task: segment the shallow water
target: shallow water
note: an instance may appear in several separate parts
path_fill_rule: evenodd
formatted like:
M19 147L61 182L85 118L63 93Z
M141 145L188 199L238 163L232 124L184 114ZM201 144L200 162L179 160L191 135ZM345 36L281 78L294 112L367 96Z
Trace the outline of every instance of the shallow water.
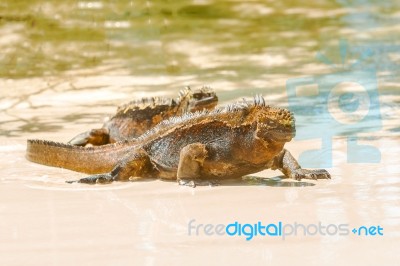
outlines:
M239 2L235 1L65 1L56 4L49 1L5 1L0 2L0 152L3 159L0 163L0 264L5 265L37 264L68 265L75 262L100 265L135 263L141 265L204 264L205 260L210 264L270 264L347 265L395 265L400 258L397 251L400 238L400 211L399 122L400 5L395 1L319 1L313 4L276 1ZM198 87L205 84L214 87L222 105L262 93L270 104L290 108L296 115L297 138L286 146L305 167L326 167L333 178L327 181L301 181L281 180L279 172L265 171L239 181L227 181L216 187L181 188L172 182L115 183L103 186L69 185L64 181L83 177L79 173L33 164L24 159L26 138L39 138L65 142L84 130L99 127L116 106L135 98L154 96L176 97L179 90L185 86ZM350 230L364 226L381 226L384 235L359 236L351 232L347 235L302 235L282 237L257 236L247 242L244 236L188 235L188 224L193 218L197 224L258 223L263 223L348 224Z

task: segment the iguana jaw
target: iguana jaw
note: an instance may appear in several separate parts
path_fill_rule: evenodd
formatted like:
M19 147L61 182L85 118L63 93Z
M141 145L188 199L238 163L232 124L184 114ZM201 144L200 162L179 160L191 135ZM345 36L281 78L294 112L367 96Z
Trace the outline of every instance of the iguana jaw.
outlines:
M204 109L208 109L210 110L216 107L216 106L218 102L218 98L215 94L201 99L195 100L193 100L190 104L189 108L190 112L200 111Z
M278 142L283 143L290 142L295 135L295 128L291 131L283 130L281 130L277 128L269 128L261 126L258 126L258 128L256 132L257 137L258 137L268 142Z

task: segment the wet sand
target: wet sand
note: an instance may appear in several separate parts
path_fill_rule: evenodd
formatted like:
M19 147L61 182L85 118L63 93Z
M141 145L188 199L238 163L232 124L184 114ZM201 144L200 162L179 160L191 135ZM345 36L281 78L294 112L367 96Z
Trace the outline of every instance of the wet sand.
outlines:
M392 120L383 120L382 137L370 140L369 144L379 148L382 155L381 162L374 164L351 164L346 162L346 140L338 138L333 141L333 168L327 169L332 175L332 180L308 181L281 180L279 171L263 171L246 180L233 182L225 182L215 187L182 187L173 182L154 181L131 183L118 182L107 185L66 184L65 180L73 180L85 176L75 172L33 164L24 158L27 138L39 138L65 142L81 131L101 125L104 114L113 112L117 103L127 96L128 92L113 93L113 89L105 86L91 95L90 90L68 91L58 90L30 91L25 81L9 82L10 86L26 88L27 99L15 103L11 94L1 104L10 107L1 114L1 119L17 130L10 129L7 137L0 138L0 215L0 265L7 265L123 265L129 264L140 265L224 265L228 264L237 265L396 265L399 260L400 222L400 169L398 156L400 139L398 135L385 130L393 127ZM383 228L383 235L359 236L351 232L347 235L288 236L284 241L280 236L256 236L248 242L245 236L208 236L203 233L189 235L188 224L193 218L195 225L202 224L256 223L260 221L266 224L272 223L335 224L348 224L349 230L363 226L379 226ZM293 141L286 146L296 157L310 147L310 142ZM86 115L75 120L80 123L71 123L65 120L67 116L79 116L84 110ZM173 96L174 91L162 92L158 94ZM147 92L137 89L137 97ZM399 115L398 109L393 109L394 115ZM34 88L40 88L40 80ZM29 121L38 116L39 120Z

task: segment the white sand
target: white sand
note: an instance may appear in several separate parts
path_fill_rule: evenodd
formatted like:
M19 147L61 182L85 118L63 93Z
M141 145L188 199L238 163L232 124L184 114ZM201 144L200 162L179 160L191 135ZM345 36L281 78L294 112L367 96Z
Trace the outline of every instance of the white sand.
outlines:
M227 183L217 187L182 187L172 182L157 181L103 185L66 184L65 180L77 179L84 175L66 170L38 165L26 161L24 157L25 142L27 138L42 138L65 141L83 130L100 125L102 121L93 121L89 124L66 124L56 118L69 114L79 114L83 107L69 106L58 109L50 104L34 110L28 105L13 109L1 114L2 121L8 121L13 118L10 114L28 118L43 113L42 122L55 117L48 123L62 128L22 134L0 139L0 265L227 265L396 265L400 259L399 251L400 235L400 196L399 137L393 134L370 142L381 150L382 160L377 164L346 164L346 148L344 139L334 139L334 167L330 169L333 179L329 180L296 182L291 180L267 182L267 185L250 185L247 181L234 185ZM244 236L226 236L188 235L188 224L194 218L196 224L227 224L237 221L241 223L276 223L331 224L348 224L349 229L362 226L379 226L383 228L383 236L357 236L352 233L342 236L289 236L283 241L282 237L258 236L247 242ZM307 143L294 141L286 147L296 156L309 147ZM274 171L265 171L255 176L276 177L282 174ZM91 112L107 113L115 108L103 107ZM9 123L16 129L21 122ZM299 184L309 184L314 186L299 186Z

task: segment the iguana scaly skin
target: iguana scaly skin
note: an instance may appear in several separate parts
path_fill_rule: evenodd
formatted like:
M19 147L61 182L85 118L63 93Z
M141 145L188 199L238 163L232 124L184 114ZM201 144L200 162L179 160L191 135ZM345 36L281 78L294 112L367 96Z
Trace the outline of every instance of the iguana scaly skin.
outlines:
M212 109L218 104L218 99L214 91L210 88L206 87L193 91L188 87L180 91L179 96L176 100L168 98L145 98L127 103L118 107L116 114L111 117L110 120L105 123L102 128L91 130L78 135L67 143L79 146L84 146L88 144L96 145L103 145L129 139L138 137L162 121L174 116L180 116L187 112L191 112L200 111L204 109Z
M295 123L293 115L288 110L266 106L263 97L257 96L252 103L246 101L215 110L190 113L164 121L135 140L120 142L99 147L78 147L70 145L38 140L28 140L27 153L27 159L38 163L65 168L81 172L96 174L76 181L83 183L102 183L114 181L137 180L144 178L156 178L172 180L177 180L182 184L195 184L203 180L215 180L229 178L237 178L266 169L279 169L286 177L298 180L303 178L314 179L322 179L331 178L327 170L303 170L288 151L284 149L284 144L292 139L295 134Z

